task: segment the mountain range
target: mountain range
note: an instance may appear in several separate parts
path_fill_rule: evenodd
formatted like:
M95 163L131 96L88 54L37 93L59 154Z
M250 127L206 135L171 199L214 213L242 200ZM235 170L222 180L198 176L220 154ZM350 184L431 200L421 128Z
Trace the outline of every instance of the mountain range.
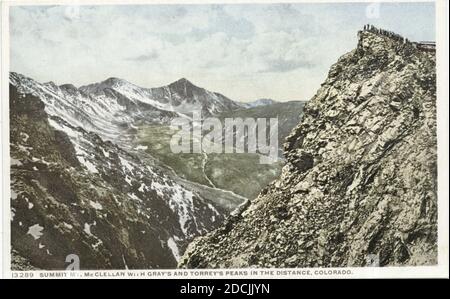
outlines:
M266 167L263 171L252 155L244 157L237 155L208 157L195 155L193 167L189 162L194 156L190 155L166 159L171 149L156 152L173 133L168 126L174 117L187 116L195 109L200 109L204 117L228 114L250 110L246 105L233 101L222 95L196 86L186 79L181 79L166 86L155 88L142 88L122 79L110 78L101 82L79 87L69 84L57 85L52 82L41 83L13 71L10 75L10 119L11 187L13 267L20 269L63 269L67 254L79 254L83 269L174 268L189 242L196 236L203 234L218 226L228 214L276 177L281 164ZM247 171L261 172L252 182L245 178ZM233 163L241 165L240 169L226 168ZM231 176L236 180L231 185ZM249 183L254 189L247 189Z
M268 99L264 98L263 99L259 99L257 100L244 103L243 102L244 107L251 108L262 106L272 105L278 102L272 99Z

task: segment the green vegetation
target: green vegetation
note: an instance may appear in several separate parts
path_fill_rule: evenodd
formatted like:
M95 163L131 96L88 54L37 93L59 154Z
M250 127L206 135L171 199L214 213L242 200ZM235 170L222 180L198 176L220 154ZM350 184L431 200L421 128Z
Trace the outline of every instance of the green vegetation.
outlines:
M167 126L155 125L145 125L139 127L136 141L136 145L147 146L146 152L154 157L164 164L170 167L181 177L194 182L221 189L228 190L251 199L257 196L260 190L280 175L282 163L266 164L260 164L258 154L204 154L188 153L174 154L170 149L170 141L172 136L176 131Z
M202 154L188 153L173 154L170 148L170 141L172 136L176 131L167 126L155 125L148 125L139 127L137 143L140 145L147 146L146 152L167 166L171 167L180 177L202 184L208 185L208 182L204 176L202 169L202 161L203 157Z
M238 154L209 154L205 172L210 179L217 187L227 189L239 194L243 195L251 199L257 196L262 189L280 175L282 165L280 162L273 164L260 164L259 155L244 153Z
M279 147L281 149L286 137L290 134L292 130L300 121L305 102L301 101L291 101L289 102L277 103L265 106L261 106L224 113L218 116L222 120L226 118L265 118L278 118L278 125Z

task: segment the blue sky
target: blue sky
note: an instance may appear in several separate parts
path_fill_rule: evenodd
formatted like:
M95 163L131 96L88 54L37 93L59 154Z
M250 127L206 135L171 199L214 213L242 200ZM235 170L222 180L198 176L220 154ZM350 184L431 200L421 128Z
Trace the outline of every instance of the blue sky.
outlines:
M143 87L155 87L165 85L183 77L202 87L222 93L235 100L248 101L260 98L272 98L278 100L307 100L312 96L325 78L330 67L339 57L356 46L358 30L368 23L396 32L412 40L435 40L434 3L403 3L376 4L362 3L312 4L303 3L291 4L178 5L53 6L16 6L10 8L11 70L24 74L42 82L53 81L58 84L71 83L77 86L103 80L109 77L120 77Z

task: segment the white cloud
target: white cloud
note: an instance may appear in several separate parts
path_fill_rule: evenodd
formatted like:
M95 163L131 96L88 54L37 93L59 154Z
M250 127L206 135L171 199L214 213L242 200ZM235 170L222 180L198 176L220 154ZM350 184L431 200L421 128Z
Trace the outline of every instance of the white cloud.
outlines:
M238 100L251 100L262 97L270 97L280 100L305 100L311 97L325 77L330 66L341 55L356 46L356 31L369 21L365 16L365 4L340 4L336 5L314 4L278 5L206 5L94 6L69 7L65 6L15 7L11 8L11 59L12 69L41 81L50 81L80 85L102 80L108 77L121 77L139 85L151 87L164 85L182 77L187 77L196 84ZM385 23L392 30L398 29L404 34L418 34L432 40L434 15L430 18L433 8L431 4L413 5L407 3L402 6L382 6L379 20L369 20L382 28ZM416 18L418 22L411 23L410 18Z

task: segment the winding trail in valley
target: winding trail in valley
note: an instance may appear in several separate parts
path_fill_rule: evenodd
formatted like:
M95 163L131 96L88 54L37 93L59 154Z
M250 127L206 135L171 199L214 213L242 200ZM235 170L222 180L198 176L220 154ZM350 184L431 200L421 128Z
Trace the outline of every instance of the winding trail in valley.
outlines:
M208 156L206 152L202 150L202 172L205 178L211 186L212 187L216 189L219 189L216 186L208 176L206 172L206 166L208 162Z

